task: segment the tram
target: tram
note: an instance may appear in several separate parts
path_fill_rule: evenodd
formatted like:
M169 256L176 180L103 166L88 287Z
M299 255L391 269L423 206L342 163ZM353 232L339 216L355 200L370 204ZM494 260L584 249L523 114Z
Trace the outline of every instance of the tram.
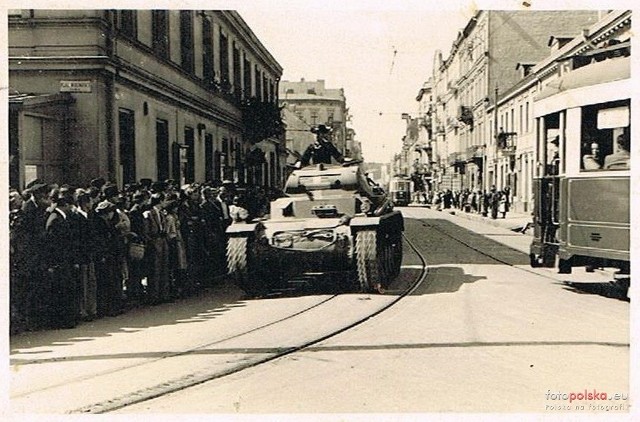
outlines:
M578 68L546 86L534 100L533 110L536 123L538 168L534 183L534 237L530 247L531 266L558 267L559 273L570 273L574 266L618 268L616 279L630 281L630 108L630 95L633 90L630 78L630 58L627 56L607 59Z
M390 198L394 205L401 206L407 206L411 201L413 190L413 184L412 180L408 177L404 176L394 176L389 183L389 194Z

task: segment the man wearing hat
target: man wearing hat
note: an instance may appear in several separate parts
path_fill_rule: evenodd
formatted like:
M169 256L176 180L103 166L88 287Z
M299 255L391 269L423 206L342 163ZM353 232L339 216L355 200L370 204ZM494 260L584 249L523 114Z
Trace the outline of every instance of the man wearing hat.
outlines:
M166 223L164 214L162 211L162 205L165 199L163 193L154 193L150 199L150 208L143 212L144 224L144 238L146 242L146 250L145 259L147 279L147 299L150 304L158 304L169 299L168 247L166 236Z
M204 231L205 274L209 279L211 283L213 275L222 271L220 258L221 252L226 246L223 242L225 229L223 212L218 199L219 190L211 187L205 187L203 190L203 200L200 206L200 214L202 221L202 227Z
M296 164L297 169L298 168L309 165L311 160L314 164L324 163L325 164L331 164L331 157L335 158L340 163L344 163L344 157L332 143L330 139L330 134L331 130L325 125L319 125L318 127L312 130L312 132L316 133L316 140L306 149L301 158Z
M185 289L189 292L193 291L200 281L204 272L205 256L205 235L201 218L200 197L200 187L196 184L190 184L182 187L183 192L185 199L180 206L179 211L183 240L185 244L187 257L187 267L186 284Z
M74 262L76 269L76 277L78 285L78 306L79 318L83 320L93 320L97 315L97 290L94 259L95 259L93 227L95 216L91 209L91 197L88 189L78 188L75 192L75 198L76 206L70 217L70 221L73 235L73 241L75 249L74 254Z
M115 205L115 198L119 195L119 191L118 187L114 184L110 183L106 183L101 189L102 193L102 199L110 202Z
M133 195L132 202L133 204L129 210L128 214L131 228L131 239L139 243L144 243L143 239L145 231L145 221L143 213L149 209L148 196L146 191L138 191ZM146 263L142 260L135 261L130 259L129 264L129 279L126 286L127 292L127 297L133 304L141 302L144 296L144 287L141 283L146 274Z
M21 248L12 256L19 273L24 276L21 283L25 293L22 307L25 313L25 322L27 330L35 330L45 327L47 323L48 295L48 287L46 283L44 258L46 211L49 204L47 196L49 191L49 185L37 178L27 185L25 191L30 196L22 205L22 216L21 223L15 229L15 234L20 240Z
M117 231L115 227L116 219L116 209L115 205L108 201L104 200L97 205L95 209L94 229L95 251L95 269L97 281L97 312L98 316L114 316L122 313L122 280L118 272L117 252L119 239Z
M78 309L78 289L73 271L74 261L74 247L70 219L72 211L72 200L69 195L63 193L53 199L56 205L48 218L46 225L45 260L48 280L51 288L51 298L49 305L50 326L57 328L72 328L77 325Z

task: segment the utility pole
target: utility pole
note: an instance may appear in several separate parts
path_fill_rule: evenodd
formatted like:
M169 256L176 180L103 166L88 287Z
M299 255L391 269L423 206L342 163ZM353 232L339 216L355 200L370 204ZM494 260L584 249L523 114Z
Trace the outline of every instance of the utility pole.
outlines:
M494 155L494 164L493 162L494 170L493 175L494 179L497 178L498 166L497 160L498 154L498 142L499 138L498 129L499 125L498 124L498 96L499 92L498 83L496 82L494 94L494 140L495 144ZM492 185L497 184L492 181Z

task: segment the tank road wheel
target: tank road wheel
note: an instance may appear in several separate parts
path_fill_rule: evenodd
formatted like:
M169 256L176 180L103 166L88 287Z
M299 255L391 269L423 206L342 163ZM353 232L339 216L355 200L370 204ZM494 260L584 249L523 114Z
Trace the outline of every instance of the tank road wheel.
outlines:
M232 237L228 239L227 250L227 260L228 272L233 278L236 285L246 292L250 296L256 296L260 293L259 278L257 268L254 257L253 244L247 237Z
M382 293L383 289L382 282L384 278L383 269L383 265L380 265L378 258L377 237L377 233L372 230L364 230L358 232L356 236L355 254L356 256L356 267L360 291L365 293L374 292Z

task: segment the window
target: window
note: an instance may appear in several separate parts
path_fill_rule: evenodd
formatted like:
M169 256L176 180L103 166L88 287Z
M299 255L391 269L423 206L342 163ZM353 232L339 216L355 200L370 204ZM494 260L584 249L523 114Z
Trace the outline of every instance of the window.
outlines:
M259 100L262 91L261 84L262 79L261 78L261 74L259 70L257 65L256 64L254 73L255 77L255 95Z
M511 131L515 132L515 117L514 110L513 107L510 111L510 127Z
M211 21L206 16L203 20L202 32L203 44L203 79L208 86L212 86L214 83L214 60L213 37L213 30Z
M524 125L523 124L523 105L520 105L519 108L519 121L518 132L523 132Z
M275 153L270 151L269 156L269 185L273 187L276 185L276 166Z
M263 92L262 97L262 101L266 101L265 102L269 100L268 87L268 82L266 74L263 75L262 86Z
M134 112L126 109L119 109L119 154L122 178L124 184L136 182L135 138L135 125Z
M243 70L244 74L244 94L245 92L244 98L250 98L252 94L252 87L251 68L251 64L247 57L245 52L244 59L244 66Z
M194 73L194 46L193 24L192 11L180 11L180 41L181 61L181 65L184 70L190 73Z
M169 178L169 134L168 123L166 120L156 119L156 158L157 180L165 180Z
M230 85L229 62L229 57L228 40L227 36L220 31L219 47L220 55L220 74L223 91L229 92Z
M240 51L235 42L234 41L233 52L233 72L234 78L233 82L234 90L234 94L237 99L241 99L241 93L242 89L241 82L241 70L240 55Z
M334 120L334 112L336 112L332 109L329 109L327 112L327 123L332 124Z
M119 12L120 14L120 20L119 24L120 30L123 34L131 38L137 38L137 12L134 10L123 10Z
M193 183L195 180L195 154L194 129L190 127L185 127L184 132L184 141L187 148L186 154L187 158L185 180L186 183Z
M582 107L581 146L581 158L580 167L581 171L596 170L628 170L630 166L630 113L629 100Z
M214 165L214 159L213 138L212 134L207 133L205 136L205 180L210 181L214 180L214 170L215 172Z
M164 58L169 58L169 18L168 11L164 10L152 10L152 48L157 55Z
M228 138L223 138L222 145L222 179L226 179L230 178L230 174L232 170L230 166L230 151L229 142Z

